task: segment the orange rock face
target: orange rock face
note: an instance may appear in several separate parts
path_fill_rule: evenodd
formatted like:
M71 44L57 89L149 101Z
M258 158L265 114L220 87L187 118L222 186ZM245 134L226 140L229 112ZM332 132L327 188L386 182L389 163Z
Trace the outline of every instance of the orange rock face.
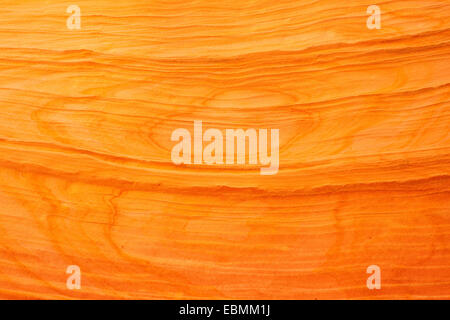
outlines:
M369 299L450 298L450 1L392 1L380 3L381 29L368 29L366 22L372 0L327 1L207 0L198 1L74 0L81 10L80 29L68 29L66 6L59 1L7 1L1 1L0 24L0 299L90 298L95 299ZM202 120L204 129L251 128L279 128L279 173L264 177L256 165L175 165L171 158L171 133L178 128L192 129L193 120ZM82 288L71 290L66 287L66 268L72 264L80 267ZM366 268L375 264L381 269L381 289L368 290Z

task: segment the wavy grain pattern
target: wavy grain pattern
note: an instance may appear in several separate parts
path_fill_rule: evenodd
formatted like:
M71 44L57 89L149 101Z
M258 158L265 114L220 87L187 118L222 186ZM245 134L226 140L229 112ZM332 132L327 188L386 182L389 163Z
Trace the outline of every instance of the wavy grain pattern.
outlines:
M82 11L82 30L67 30L67 4L60 1L0 1L0 288L0 297L10 299L97 298L198 299L239 298L260 299L347 298L351 299L450 298L450 1L385 1L378 3L382 10L382 30L368 30L366 9L374 1L212 0L191 1L75 0ZM262 176L250 166L175 166L170 159L170 133L177 128L192 128L193 120L202 120L206 128L280 128L280 172L273 176ZM82 290L66 290L66 266L76 264L82 269ZM382 290L366 289L366 267L373 264L381 266Z

